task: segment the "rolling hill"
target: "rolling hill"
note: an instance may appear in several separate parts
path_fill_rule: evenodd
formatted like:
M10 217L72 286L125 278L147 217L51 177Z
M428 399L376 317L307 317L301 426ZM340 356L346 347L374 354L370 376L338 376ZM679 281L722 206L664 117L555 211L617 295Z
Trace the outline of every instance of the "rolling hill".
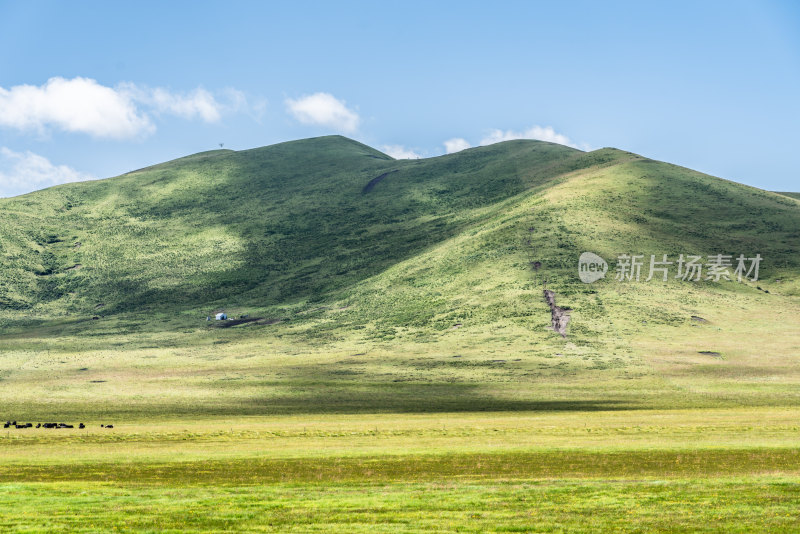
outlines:
M389 267L455 235L482 218L480 211L550 180L560 172L552 165L574 156L576 151L555 145L529 146L519 144L431 162L395 161L381 153L348 139L333 137L294 142L244 152L218 151L191 156L108 180L62 186L5 201L2 206L3 250L9 275L1 291L4 308L40 310L55 314L86 313L100 305L109 313L140 310L144 307L196 307L237 302L266 305L282 305L309 299L321 301ZM367 193L367 183L385 177Z
M125 414L156 402L163 412L251 413L308 411L516 409L580 404L586 407L800 403L797 356L800 345L800 201L611 148L587 152L539 141L511 141L423 160L397 160L348 138L330 136L241 151L205 152L100 181L70 184L0 201L0 245L6 274L0 282L1 377L12 388L11 405L36 413L45 409L36 397L59 383L62 410L84 413L98 400L115 399L106 409ZM666 256L761 255L759 281L654 279L627 282L614 280L615 260L622 254ZM585 250L601 255L611 266L606 278L587 285L578 278L578 258ZM570 311L566 339L549 329L552 311L543 298L544 288L554 292L557 305ZM252 321L225 329L205 317L223 308L233 316L248 315Z

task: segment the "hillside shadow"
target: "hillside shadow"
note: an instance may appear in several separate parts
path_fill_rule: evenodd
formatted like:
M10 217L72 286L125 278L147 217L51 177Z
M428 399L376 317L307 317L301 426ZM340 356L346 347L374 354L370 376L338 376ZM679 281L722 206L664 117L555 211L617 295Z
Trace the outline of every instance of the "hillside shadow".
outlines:
M604 399L560 400L499 398L496 392L492 395L486 393L481 386L469 384L430 384L416 383L394 384L360 384L351 385L331 384L317 384L314 391L305 391L295 394L286 394L275 397L251 399L243 407L247 412L269 414L290 414L405 413L492 412L521 412L525 411L558 412L585 412L638 409L635 403L626 400Z
M11 402L5 407L7 416L26 421L58 419L71 420L105 420L116 424L145 417L154 419L259 416L375 414L414 414L502 412L535 412L548 413L563 412L586 413L605 411L623 411L652 409L658 403L656 399L626 398L609 399L596 396L580 399L514 398L501 396L503 391L495 391L490 395L482 384L366 383L351 384L331 383L298 384L293 382L280 381L264 384L265 392L278 390L276 395L218 396L182 398L157 402L152 398L95 404L71 403L62 404L56 410L50 405Z

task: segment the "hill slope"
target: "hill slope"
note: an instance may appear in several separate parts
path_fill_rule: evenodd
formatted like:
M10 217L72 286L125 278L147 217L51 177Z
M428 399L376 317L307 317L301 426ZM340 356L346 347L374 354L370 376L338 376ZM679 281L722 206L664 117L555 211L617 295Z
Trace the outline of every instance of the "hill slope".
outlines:
M461 231L484 208L546 182L558 172L552 165L574 156L577 151L556 145L519 143L424 162L398 161L365 146L338 136L293 142L242 152L217 151L184 158L103 181L56 187L0 203L0 223L4 237L2 245L8 277L0 292L0 300L7 308L32 309L45 314L86 313L100 305L109 313L158 307L222 305L234 299L242 303L283 304L303 299L319 300ZM365 191L367 184L384 176L380 181Z
M800 349L800 205L795 200L614 149L586 152L538 141L513 141L423 160L397 160L354 141L334 135L251 150L202 153L102 181L72 184L0 201L1 248L7 273L0 287L2 350L0 375L9 388L9 404L23 410L44 410L39 398L56 388L61 410L92 411L97 402L120 414L155 406L167 413L249 413L311 411L399 411L575 407L797 404L800 370L795 359ZM615 259L622 254L663 257L761 254L760 281L684 281L673 278L647 281L647 263L639 282L614 280ZM578 256L587 250L610 262L607 277L589 286L578 279ZM566 339L550 330L551 310L541 297L545 288L555 292L556 305L571 309ZM263 319L228 329L203 319L216 308Z

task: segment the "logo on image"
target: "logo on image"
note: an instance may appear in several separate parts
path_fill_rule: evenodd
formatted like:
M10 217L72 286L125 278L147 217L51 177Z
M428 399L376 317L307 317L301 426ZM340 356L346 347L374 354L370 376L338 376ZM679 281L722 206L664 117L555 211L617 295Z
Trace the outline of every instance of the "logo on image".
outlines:
M608 264L603 258L591 252L583 252L579 259L579 276L581 281L585 283L592 283L604 277L608 269Z

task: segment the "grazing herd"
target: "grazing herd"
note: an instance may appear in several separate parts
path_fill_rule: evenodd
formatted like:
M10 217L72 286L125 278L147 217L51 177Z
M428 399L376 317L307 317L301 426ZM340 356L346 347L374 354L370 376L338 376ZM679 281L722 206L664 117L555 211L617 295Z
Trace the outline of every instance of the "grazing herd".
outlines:
M74 425L63 423L36 423L35 428L52 428L63 429L61 428L72 429L76 427ZM3 426L4 429L15 428L17 429L34 428L33 423L19 423L16 421L7 421ZM101 424L100 427L110 429L114 428L112 424L107 425ZM84 429L87 427L83 422L78 425L78 429Z

